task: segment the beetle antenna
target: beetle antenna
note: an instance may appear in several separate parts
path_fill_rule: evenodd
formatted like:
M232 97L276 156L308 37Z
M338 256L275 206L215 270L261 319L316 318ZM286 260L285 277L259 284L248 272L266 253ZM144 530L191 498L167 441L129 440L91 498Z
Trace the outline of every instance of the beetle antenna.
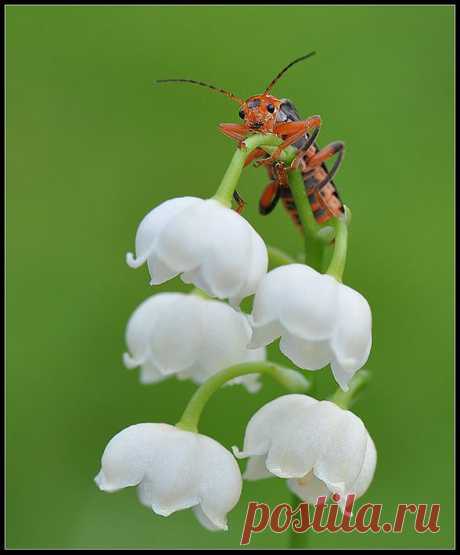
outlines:
M244 100L234 95L230 92L225 90L203 82L189 79L165 79L161 80L156 80L156 83L163 83L174 82L189 83L196 84L205 87L209 88L217 92L221 93L240 104L240 105L244 103Z
M306 59L317 53L314 51L311 52L303 56L296 59L287 65L270 83L266 89L264 93L264 94L268 94L274 85L287 70L291 67L297 63Z

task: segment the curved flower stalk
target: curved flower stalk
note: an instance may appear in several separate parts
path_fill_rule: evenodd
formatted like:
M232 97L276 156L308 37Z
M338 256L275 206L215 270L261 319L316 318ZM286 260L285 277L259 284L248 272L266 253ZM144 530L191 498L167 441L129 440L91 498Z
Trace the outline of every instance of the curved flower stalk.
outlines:
M335 378L342 389L347 390L348 384L355 372L366 363L371 349L371 313L369 305L362 295L328 275L321 274L306 265L298 264L291 264L276 268L267 274L261 282L255 294L252 315L250 319L253 330L250 348L261 348L281 336L280 349L290 360L302 369L317 370L330 363Z
M114 436L105 448L101 461L101 470L94 479L100 489L107 492L113 492L129 486L137 486L139 499L141 503L149 507L158 515L167 516L179 510L191 508L202 525L210 530L227 530L227 514L237 503L241 494L242 480L238 465L232 454L220 444L208 436L193 432L181 430L174 426L162 423L143 423L130 426Z
M307 503L316 503L318 496L340 495L339 506L344 510L347 495L354 494L358 497L365 493L372 480L376 464L376 448L361 419L349 411L341 408L329 401L319 401L306 395L290 394L278 398L270 402L257 411L250 420L245 433L244 448L241 453L234 447L234 453L239 458L249 458L244 478L248 480L256 480L274 475L288 480L287 484L290 490Z
M131 253L127 253L127 262L131 267L136 268L147 262L151 278L150 284L161 284L180 274L184 282L193 284L212 296L221 299L228 298L232 305L238 305L243 298L254 293L259 282L266 272L268 264L267 250L262 239L247 221L232 209L215 199L204 200L196 197L182 197L169 200L159 205L146 215L139 225L136 236L136 257Z
M248 350L247 346L252 333L246 316L221 301L206 299L194 294L172 293L159 293L148 298L137 308L129 319L126 331L126 340L130 353L124 353L123 360L127 368L141 367L140 381L145 384L158 382L175 374L180 379L189 379L198 384L203 383L206 379L220 370L238 363L265 360L265 349ZM261 388L257 373L237 378L228 383L242 383L252 394Z

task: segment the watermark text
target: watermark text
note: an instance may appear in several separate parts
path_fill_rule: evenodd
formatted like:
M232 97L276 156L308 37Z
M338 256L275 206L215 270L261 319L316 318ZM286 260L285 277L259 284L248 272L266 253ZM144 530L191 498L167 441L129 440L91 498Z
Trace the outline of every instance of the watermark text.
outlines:
M295 508L285 502L277 505L271 510L268 504L253 501L249 502L241 538L240 545L248 545L253 535L261 532L268 528L277 533L281 533L291 530L297 533L304 533L311 529L317 532L328 531L334 533L340 531L365 533L370 532L401 533L405 525L412 525L415 531L419 533L437 533L440 529L438 523L440 511L440 504L399 504L392 522L381 523L382 504L368 503L362 505L354 512L355 495L347 495L343 513L337 504L326 504L327 496L318 497L316 505L312 505L302 502ZM331 497L336 503L340 502L340 497L337 493ZM412 515L411 522L406 518L408 514Z

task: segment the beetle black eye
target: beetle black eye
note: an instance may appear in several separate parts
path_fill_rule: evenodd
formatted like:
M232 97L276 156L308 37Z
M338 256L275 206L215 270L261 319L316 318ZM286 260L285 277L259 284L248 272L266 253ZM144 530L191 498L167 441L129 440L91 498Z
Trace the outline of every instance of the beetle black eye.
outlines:
M245 113L243 109L242 108L239 112L239 117L242 119L246 118L245 117Z
M273 113L275 110L275 106L274 108L273 104L268 104L267 107L267 111L271 113Z

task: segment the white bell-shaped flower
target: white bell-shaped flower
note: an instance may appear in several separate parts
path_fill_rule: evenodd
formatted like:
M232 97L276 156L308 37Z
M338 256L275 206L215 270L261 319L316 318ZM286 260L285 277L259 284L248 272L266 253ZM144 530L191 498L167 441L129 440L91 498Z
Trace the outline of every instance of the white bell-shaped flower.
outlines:
M247 221L236 212L214 199L205 200L194 197L183 197L172 199L162 203L146 215L139 225L136 236L136 257L131 253L127 253L127 263L135 269L147 261L152 285L163 283L179 274L185 283L192 283L214 297L230 300L231 304L237 305L245 297L254 293L259 282L267 270L268 262L267 249L262 239Z
M232 454L220 444L211 438L201 434L182 430L172 425L156 423L144 423L131 426L121 431L111 439L104 451L101 462L101 469L95 480L101 490L111 492L130 486L137 486L139 498L142 504L152 508L155 513L162 516L168 516L178 510L192 508L201 524L211 530L227 530L227 514L237 503L241 494L242 480L238 465Z
M376 464L376 448L361 419L349 411L341 408L329 401L318 401L306 395L290 394L278 398L265 405L255 413L249 422L245 434L243 451L233 448L236 456L240 458L249 457L244 479L255 480L275 475L279 477L288 479L288 487L304 501L315 504L319 496L340 495L339 505L344 509L347 494L355 494L357 498L366 491L372 480Z
M124 363L128 368L141 367L140 379L142 383L154 383L175 374L179 379L190 379L199 385L220 370L239 363L265 360L265 348L251 350L247 348L252 332L246 315L235 310L227 304L217 300L205 299L194 294L172 293L159 293L148 298L137 308L129 319L126 331L126 340L130 353L124 353ZM259 374L248 374L226 383L241 383L251 392L256 392L260 387Z
M318 370L330 363L335 378L342 389L347 390L348 384L355 372L365 364L370 352L372 339L371 332L372 317L369 305L363 296L349 287L340 283L332 276L321 274L306 265L298 264L291 264L276 268L267 274L257 288L254 300L251 322L253 329L253 336L249 347L254 348L264 346L281 336L280 350L301 369Z

